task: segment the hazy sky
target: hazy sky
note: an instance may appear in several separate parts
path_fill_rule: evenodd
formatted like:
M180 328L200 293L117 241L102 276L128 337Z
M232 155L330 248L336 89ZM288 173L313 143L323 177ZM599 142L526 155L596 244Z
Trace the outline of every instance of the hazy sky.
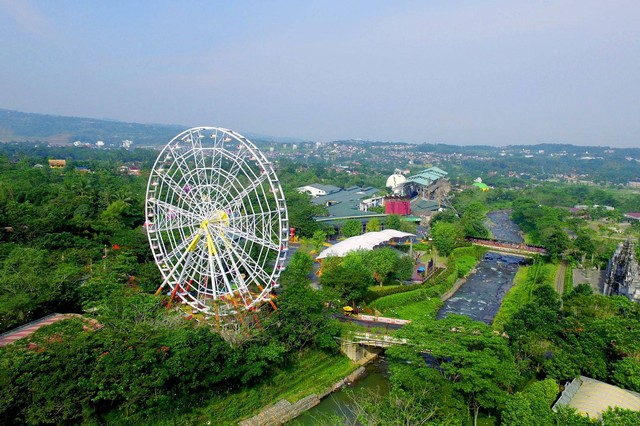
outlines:
M461 144L563 143L640 147L640 0L592 0L358 1L76 1L0 0L0 108L43 113L117 119L124 121L220 126L243 131L324 141L344 138Z

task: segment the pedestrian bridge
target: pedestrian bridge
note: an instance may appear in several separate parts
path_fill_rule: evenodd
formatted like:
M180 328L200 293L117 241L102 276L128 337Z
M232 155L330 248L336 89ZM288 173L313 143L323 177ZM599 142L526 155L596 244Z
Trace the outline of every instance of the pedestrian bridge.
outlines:
M383 348L398 344L407 344L408 340L404 338L395 338L391 336L373 333L364 332L362 333L354 333L353 337L353 341L361 345L372 346Z
M380 352L384 349L391 346L400 344L404 345L410 342L404 338L396 338L392 336L381 334L365 332L355 332L344 338L335 338L340 342L341 350L345 355L355 362L367 357L372 354L376 354Z
M524 244L525 243L516 243L507 241L492 239L470 238L466 239L474 245L486 247L492 250L502 252L526 256L541 255L547 255L548 253L547 249L543 247Z

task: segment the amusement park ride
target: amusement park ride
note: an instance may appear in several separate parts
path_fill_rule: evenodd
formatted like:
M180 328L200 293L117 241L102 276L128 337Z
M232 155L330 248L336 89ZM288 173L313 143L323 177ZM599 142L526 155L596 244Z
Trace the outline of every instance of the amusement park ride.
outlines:
M171 298L169 304L177 297L185 308L202 319L214 319L217 327L226 324L245 324L248 313L254 314L267 303L275 310L272 292L282 271L288 248L289 226L286 204L282 188L271 164L255 145L241 135L230 130L213 127L198 127L184 131L171 140L161 151L151 171L147 187L145 213L148 238L155 261L163 277L163 281L156 294L167 291Z

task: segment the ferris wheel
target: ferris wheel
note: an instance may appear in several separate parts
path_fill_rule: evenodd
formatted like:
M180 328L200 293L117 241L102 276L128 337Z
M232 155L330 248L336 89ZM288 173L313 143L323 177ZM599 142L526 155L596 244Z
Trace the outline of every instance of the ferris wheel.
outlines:
M157 293L167 289L173 298L177 297L192 308L194 312L224 316L254 309L265 302L271 302L271 293L284 266L284 262L288 249L288 216L283 191L271 164L255 145L239 134L227 129L212 127L198 127L184 131L171 140L161 151L151 171L147 187L145 212L147 233L152 252L164 280Z

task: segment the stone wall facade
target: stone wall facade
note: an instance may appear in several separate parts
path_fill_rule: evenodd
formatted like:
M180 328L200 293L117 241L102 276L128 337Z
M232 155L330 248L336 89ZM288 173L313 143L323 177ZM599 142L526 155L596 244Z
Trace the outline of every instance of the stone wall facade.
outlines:
M634 247L630 240L619 244L607 267L603 293L605 295L623 295L633 301L640 301L640 269L634 253Z

